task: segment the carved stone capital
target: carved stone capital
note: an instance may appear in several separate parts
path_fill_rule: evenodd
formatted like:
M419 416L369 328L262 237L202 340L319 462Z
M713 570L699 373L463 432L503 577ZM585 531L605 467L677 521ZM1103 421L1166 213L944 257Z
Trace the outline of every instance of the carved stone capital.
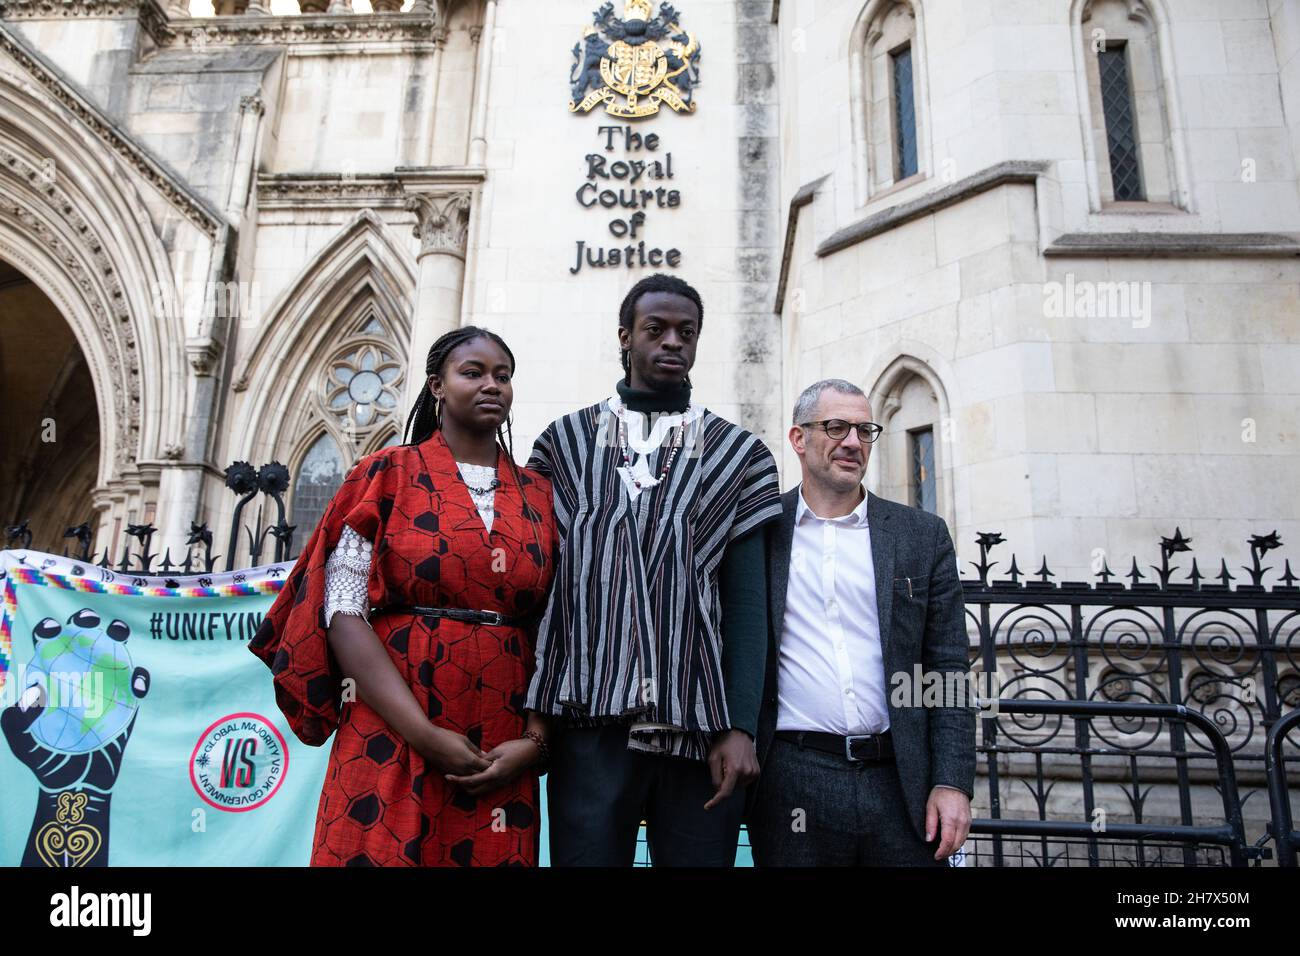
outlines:
M185 347L188 360L196 375L201 376L206 376L210 375L221 352L219 344L209 337L187 339Z
M265 111L265 103L259 94L253 94L241 97L240 102L240 106L241 112L253 112L260 116L264 115Z
M417 221L412 233L421 240L420 258L435 253L454 255L463 258L466 252L471 196L467 190L458 192L437 194L417 193L407 197L406 208L415 213Z

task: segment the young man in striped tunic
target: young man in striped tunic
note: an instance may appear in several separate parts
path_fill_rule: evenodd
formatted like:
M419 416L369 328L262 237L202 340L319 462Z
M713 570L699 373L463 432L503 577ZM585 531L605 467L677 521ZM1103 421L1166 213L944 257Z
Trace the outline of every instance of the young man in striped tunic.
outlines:
M618 330L625 374L610 397L554 421L537 440L527 466L552 480L560 549L552 591L538 629L535 670L525 706L550 718L547 802L553 865L631 865L640 823L645 819L652 860L655 865L730 866L734 861L746 789L759 772L753 743L765 668L767 633L763 526L781 515L778 474L772 454L756 436L692 401L689 377L703 320L701 296L681 279L659 274L638 281L622 303Z

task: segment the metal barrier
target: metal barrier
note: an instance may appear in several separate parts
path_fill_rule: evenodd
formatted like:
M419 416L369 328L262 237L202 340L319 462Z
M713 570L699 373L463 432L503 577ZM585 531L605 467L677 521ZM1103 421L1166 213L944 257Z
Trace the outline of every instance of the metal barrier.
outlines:
M1280 866L1293 867L1299 865L1298 856L1300 849L1300 832L1294 829L1286 776L1283 743L1289 732L1300 726L1300 709L1292 711L1273 725L1268 734L1265 753L1271 813L1270 835L1277 848L1278 859Z
M1086 724L1097 718L1170 721L1190 724L1203 734L1213 753L1222 803L1222 824L1195 824L1107 823L1104 814L1097 818L1093 787L1084 787L1084 821L1047 820L1040 805L1040 819L1004 819L998 816L971 821L975 845L971 854L977 866L987 856L995 866L1008 865L1007 840L1015 838L1019 848L1018 862L1032 861L1035 865L1046 866L1083 861L1070 853L1077 848L1085 852L1088 866L1129 862L1138 866L1170 865L1164 851L1177 848L1180 858L1175 865L1193 866L1216 862L1242 867L1259 853L1247 845L1231 751L1225 738L1207 716L1182 705L1040 700L998 700L998 713L1075 719ZM989 759L992 779L996 782L996 761L999 751L995 731L979 749ZM1113 754L1112 750L1083 746L1074 751L1086 763L1099 756ZM1115 853L1121 848L1134 854L1131 860ZM1038 851L1025 851L1026 843ZM1000 801L993 800L995 815Z

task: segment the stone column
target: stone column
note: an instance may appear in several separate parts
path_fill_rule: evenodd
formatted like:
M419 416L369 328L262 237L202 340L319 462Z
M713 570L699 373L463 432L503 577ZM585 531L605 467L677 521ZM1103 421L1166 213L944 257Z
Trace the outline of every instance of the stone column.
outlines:
M219 367L223 353L222 342L209 337L189 337L184 344L194 383L194 403L182 444L171 444L162 449L161 456L166 462L161 469L154 525L160 530L153 540L160 556L169 549L175 563L182 562L191 522L200 520L198 516L203 513L205 466L208 456L220 386Z
M426 381L425 363L429 349L440 336L458 327L460 323L471 195L467 190L441 193L416 193L408 198L406 207L417 215L414 233L422 242L418 258L418 281L408 357L409 369L405 408L412 407Z
M251 180L257 161L257 142L260 130L260 121L266 109L260 95L243 96L240 101L241 117L236 148L231 186L225 211L228 218L238 227L242 225L248 201Z
M425 118L420 130L420 136L416 145L412 162L416 165L432 165L437 111L437 101L440 84L441 65L448 32L443 26L434 26L431 36L434 46L428 83L429 99L425 112Z
M475 40L477 47L476 70L470 139L467 162L471 166L483 166L486 159L486 128L490 73L492 65L492 52L497 6L497 0L487 0L485 7L484 23Z

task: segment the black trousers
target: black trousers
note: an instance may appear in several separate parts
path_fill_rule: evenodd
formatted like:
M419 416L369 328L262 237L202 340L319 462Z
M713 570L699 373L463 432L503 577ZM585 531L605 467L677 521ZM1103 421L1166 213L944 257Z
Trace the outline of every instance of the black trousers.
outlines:
M706 762L627 749L628 724L610 724L589 728L560 727L553 736L547 782L547 798L551 865L556 866L632 866L639 827L644 819L653 866L733 867L746 794L740 787L729 798L706 812L702 807L715 793Z
M933 859L941 841L939 834L928 844L915 832L907 813L895 763L854 763L841 756L816 751L779 738L773 740L765 760L748 826L756 866L948 866L947 862Z

